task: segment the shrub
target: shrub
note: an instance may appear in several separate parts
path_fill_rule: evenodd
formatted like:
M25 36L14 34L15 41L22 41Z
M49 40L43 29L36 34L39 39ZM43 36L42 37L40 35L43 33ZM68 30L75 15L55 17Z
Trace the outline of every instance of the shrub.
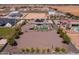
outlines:
M30 50L29 48L26 48L26 51L27 53L31 51Z
M64 37L66 34L67 33L61 32L60 35L61 38L65 38Z
M26 23L26 21L21 24L23 25L27 24Z
M17 39L21 36L18 36L24 33L20 31L22 30L20 29L22 28L18 27L14 29L16 30L14 31L16 31L14 36L16 40Z
M35 49L34 51L34 48L31 48L31 53L34 53Z
M64 30L60 28L59 28L57 32L59 33L61 38L63 38L64 41L62 42L68 44L70 43L70 39L66 33L62 31Z
M51 51L49 50L51 49L47 48L47 53Z
M42 53L45 53L45 49L43 47L42 49Z
M64 29L58 28L57 33L60 34L63 30Z
M65 52L67 51L63 48L61 48L62 53L63 52Z
M16 32L14 36L16 40L17 39L19 38L19 34Z
M22 48L21 51L24 52L25 52L25 49Z
M36 53L39 53L40 50L37 48L36 49Z
M58 47L56 47L55 50L56 52L60 52L60 48Z
M16 27L15 30L18 35L21 35L22 34L21 30L22 32L21 27Z
M71 43L70 42L70 39L66 33L63 38L65 40L63 42L67 44Z
M12 37L8 39L8 41L9 45L14 46L15 41L14 38L15 37Z

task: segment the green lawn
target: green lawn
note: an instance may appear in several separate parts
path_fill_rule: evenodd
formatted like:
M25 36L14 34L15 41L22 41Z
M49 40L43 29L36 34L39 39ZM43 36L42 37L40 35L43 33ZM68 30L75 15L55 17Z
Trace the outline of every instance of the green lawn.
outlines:
M13 33L14 35L16 31L14 30L16 29L11 28L0 28L0 36L5 37L7 39L13 36Z
M0 50L3 46L4 45L0 45Z

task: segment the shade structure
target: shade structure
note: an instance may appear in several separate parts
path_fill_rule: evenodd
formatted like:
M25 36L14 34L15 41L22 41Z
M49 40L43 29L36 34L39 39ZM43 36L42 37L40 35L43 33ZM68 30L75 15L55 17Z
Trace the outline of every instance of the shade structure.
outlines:
M48 10L48 14L51 15L52 14L56 14L56 11L54 10Z
M9 16L12 17L21 17L22 15L23 14L19 11L13 11L9 13Z
M10 27L13 26L9 23L8 23L4 26L6 27Z
M0 26L4 26L8 23L12 25L13 27L16 23L16 21L17 19L5 18L0 18Z

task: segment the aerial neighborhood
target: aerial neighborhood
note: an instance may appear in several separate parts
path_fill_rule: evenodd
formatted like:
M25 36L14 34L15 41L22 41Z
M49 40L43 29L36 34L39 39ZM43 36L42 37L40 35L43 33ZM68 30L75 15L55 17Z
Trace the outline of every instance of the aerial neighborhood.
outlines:
M4 5L0 5L0 54L9 54L7 53L12 54L62 54L75 53L79 53L79 12L74 12L78 10L79 10L79 9L77 9L79 6L69 5L71 6L66 5L68 6L62 5L59 6L55 5L46 5L34 4L36 5L31 4L27 5L29 4L22 4L24 5L17 4L19 5L15 4L13 5L11 4L2 4Z

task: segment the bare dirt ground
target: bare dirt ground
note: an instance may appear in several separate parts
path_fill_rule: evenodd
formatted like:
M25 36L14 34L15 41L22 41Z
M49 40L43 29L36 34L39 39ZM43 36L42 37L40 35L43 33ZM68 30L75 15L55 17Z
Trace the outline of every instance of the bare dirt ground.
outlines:
M72 44L67 45L62 43L62 41L63 39L58 36L60 35L57 34L55 29L54 29L51 31L43 31L45 32L38 31L40 32L33 31L29 31L29 27L30 29L31 25L26 24L28 25L24 25L22 28L22 32L23 30L24 34L20 36L20 38L16 40L18 44L17 46L12 47L8 45L3 51L3 52L7 52L16 53L20 52L20 49L23 48L52 48L52 44L54 49L56 47L60 47L64 48L69 52L77 53L78 52ZM32 26L33 26L33 25L32 24Z
M75 15L79 15L79 6L73 6L75 5L71 6L58 6L48 5L48 7L56 8L57 9L64 12L69 12ZM15 5L11 4L10 5L8 4L9 5L2 4L4 5L0 5L0 7L4 7L2 6L9 7L13 7L11 6L16 7L20 7L27 6L28 8L28 5L22 4L24 5L20 4L19 5L17 4L13 4Z
M48 6L54 8L55 8L61 11L66 12L70 12L71 14L78 15L79 17L79 6Z
M55 47L59 47L66 48L67 50L67 45L66 45L62 43L62 39L57 35L55 30L54 29L51 31L43 31L45 32L38 31L40 32L31 31L27 30L29 29L30 26L31 28L31 25L26 25L22 27L22 29L24 33L18 40L17 42L18 44L17 48L33 48L31 47L36 48L52 48L52 44L54 48Z

